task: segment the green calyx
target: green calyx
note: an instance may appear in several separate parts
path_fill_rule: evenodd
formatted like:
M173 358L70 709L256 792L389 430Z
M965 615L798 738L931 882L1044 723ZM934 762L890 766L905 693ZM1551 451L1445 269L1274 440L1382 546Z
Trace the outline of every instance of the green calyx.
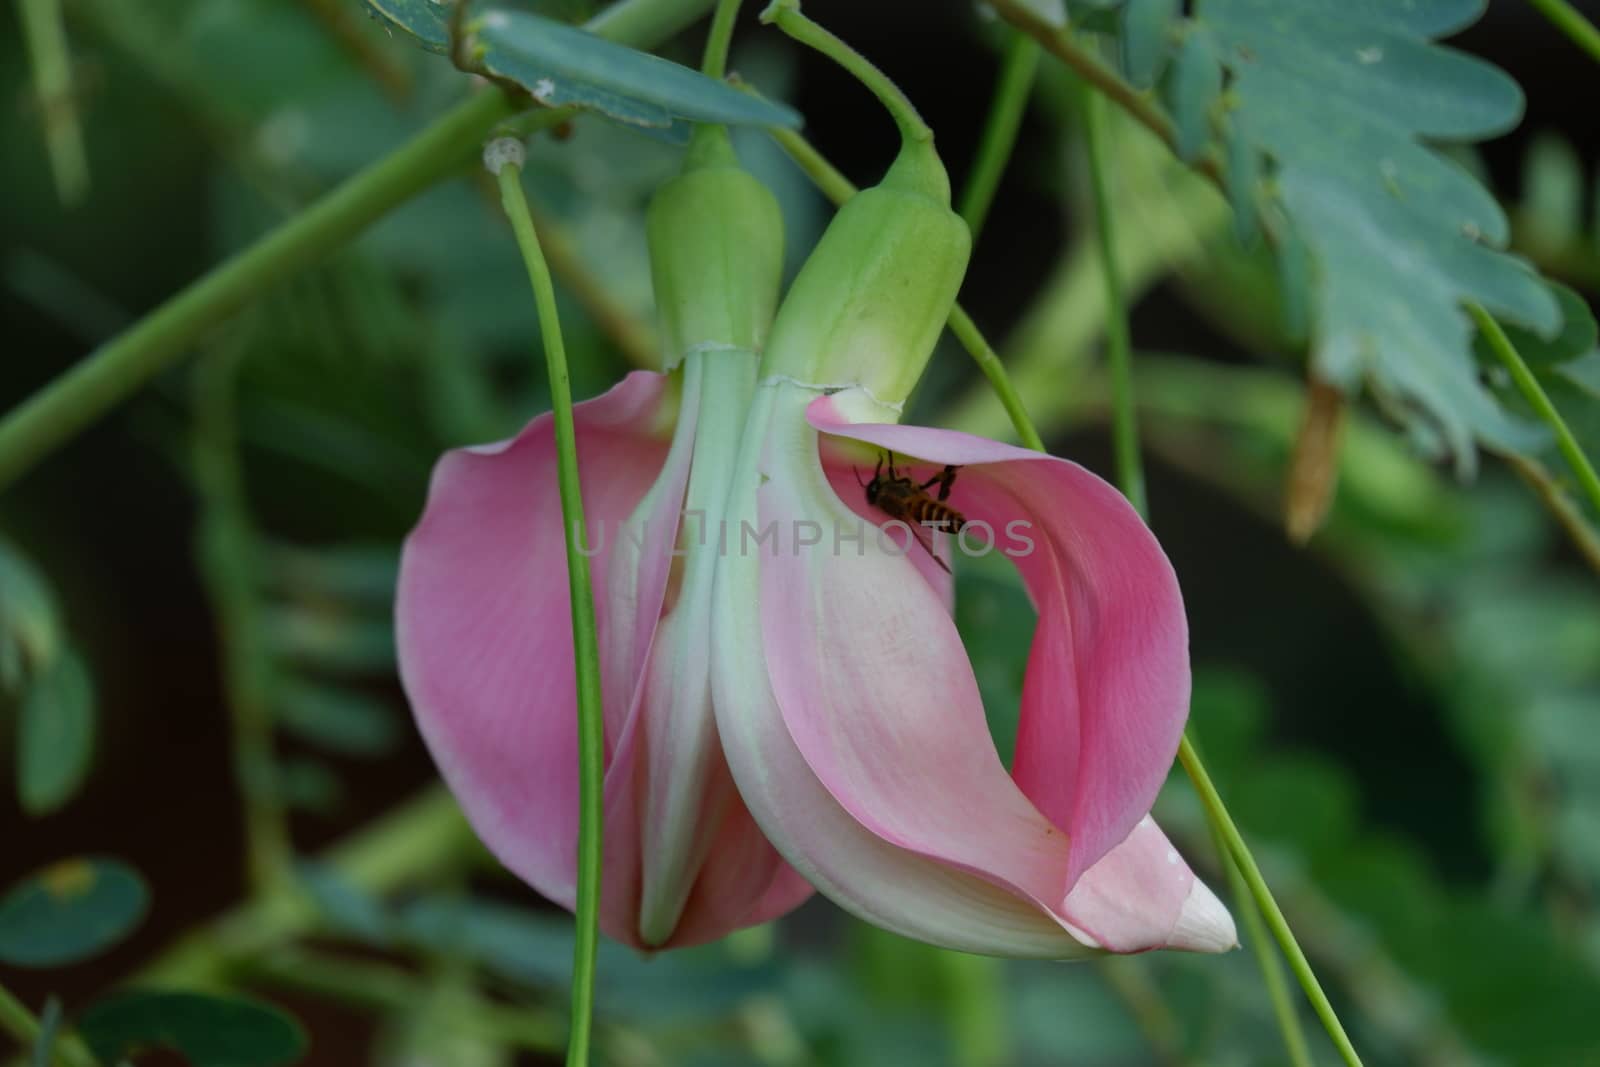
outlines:
M690 350L701 347L763 349L777 304L783 260L783 224L776 200L763 184L740 166L725 129L719 126L698 126L691 140L682 173L657 191L646 217L654 289L663 332L665 369L676 367Z
M971 241L967 224L950 208L949 180L930 140L908 138L881 184L862 191L844 204L805 263L778 312L762 369L763 375L780 375L823 387L863 386L883 404L898 407L921 375L954 302L967 265Z

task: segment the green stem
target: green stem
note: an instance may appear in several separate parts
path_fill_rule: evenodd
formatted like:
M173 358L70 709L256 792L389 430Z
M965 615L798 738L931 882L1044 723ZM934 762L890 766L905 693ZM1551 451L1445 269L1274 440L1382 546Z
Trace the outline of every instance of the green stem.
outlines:
M1116 253L1115 222L1111 208L1105 146L1105 117L1103 97L1091 92L1084 96L1085 138L1094 206L1096 235L1108 311L1105 324L1108 362L1113 392L1113 452L1118 485L1141 515L1147 515L1147 499L1141 461L1132 377L1132 361L1126 303Z
M948 324L952 332L971 355L989 382L1025 446L1036 451L1047 451L1025 409L1022 401L998 355L983 336L964 309L957 305L949 317Z
M1566 532L1573 545L1593 570L1600 576L1600 533L1592 526L1579 505L1573 501L1559 481L1537 461L1513 452L1502 452L1501 457L1538 496Z
M89 185L89 172L82 130L76 107L70 57L59 0L18 0L19 15L33 79L34 94L58 196L63 203L71 205L81 199Z
M529 212L520 180L520 164L505 162L497 172L504 207L525 260L536 303L551 392L558 460L558 483L565 531L578 703L580 781L578 862L571 1033L567 1056L568 1067L582 1067L588 1063L597 953L603 823L603 727L595 615L587 556L581 550L584 515L578 468L570 382L553 285Z
M257 599L258 549L250 526L239 463L235 396L240 352L230 350L198 365L193 384L193 470L201 506L199 542L201 570L214 613L224 661L224 683L232 722L234 769L243 801L249 882L257 893L266 893L292 879L293 851L274 756L270 657Z
M991 0L991 7L1006 21L1033 38L1083 80L1161 138L1176 155L1177 146L1175 129L1171 121L1153 101L1153 96L1134 87L1123 79L1091 50L1083 46L1068 29L1056 26L1043 17L1024 0ZM1205 156L1193 163L1193 167L1221 185L1223 174L1214 157Z
M434 787L322 853L317 861L345 884L364 894L380 895L421 878L431 880L466 867L483 854L453 797L442 787ZM287 885L267 895L251 899L180 939L134 976L137 983L189 988L218 985L246 960L316 927L322 915L312 898Z
M1530 4L1544 15L1551 23L1574 43L1596 60L1600 62L1600 30L1566 0L1529 0Z
M1467 308L1487 342L1506 367L1519 390L1536 413L1554 432L1559 450L1574 474L1596 513L1600 515L1600 477L1562 417L1533 373L1499 325L1485 309L1476 303L1469 303Z
M1215 833L1221 838L1267 923L1318 1016L1343 1059L1351 1067L1360 1067L1361 1061L1297 941L1251 853L1203 765L1187 734L1180 743L1178 758L1195 787Z
M202 333L233 314L265 288L343 244L383 214L459 168L493 125L511 112L510 102L500 91L480 93L440 119L399 150L343 183L314 205L188 287L0 420L0 489L188 351Z
M975 244L1016 141L1035 76L1041 51L1038 42L1025 34L1014 32L1008 45L976 158L960 201L959 213L968 224Z
M431 985L405 970L391 964L344 958L322 952L287 949L248 962L241 969L242 978L283 990L301 992L382 1013L412 1013L429 1000ZM561 1050L567 1030L561 1020L550 1013L522 1005L500 1005L471 994L453 1002L445 1023L452 1031L528 1051L549 1053Z
M773 24L790 37L832 59L868 88L891 114L905 140L909 142L929 142L934 134L909 99L890 78L857 51L830 31L801 13L798 0L774 0L761 15L762 23Z
M31 1047L38 1039L42 1030L42 1022L8 989L0 984L0 1032L8 1034L24 1047ZM98 1061L82 1040L73 1035L57 1031L51 1059L59 1067L98 1067Z
M500 91L481 92L446 114L393 153L338 186L311 207L187 287L129 329L0 419L0 490L185 353L202 333L229 317L267 287L336 249L395 207L456 172L474 154L489 131L512 112L512 102ZM585 28L616 42L645 48L677 31L708 8L712 0L624 0L599 13ZM547 128L567 118L565 110L537 111L527 127Z
M707 39L702 65L702 73L720 81L725 77L728 54L734 27L742 0L718 0Z
M1269 936L1260 911L1251 899L1249 886L1214 823L1212 829L1220 864L1229 882L1231 898L1246 927L1246 939L1256 959L1292 1067L1314 1067L1306 1038L1283 972L1281 961L1269 943Z

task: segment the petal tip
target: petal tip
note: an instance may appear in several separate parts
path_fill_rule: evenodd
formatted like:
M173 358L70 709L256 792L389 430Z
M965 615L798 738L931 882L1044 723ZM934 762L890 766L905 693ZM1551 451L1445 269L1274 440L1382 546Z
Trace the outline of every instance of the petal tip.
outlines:
M1206 885L1197 878L1193 882L1168 940L1168 947L1189 951L1212 953L1231 951L1239 946L1235 924L1229 911Z

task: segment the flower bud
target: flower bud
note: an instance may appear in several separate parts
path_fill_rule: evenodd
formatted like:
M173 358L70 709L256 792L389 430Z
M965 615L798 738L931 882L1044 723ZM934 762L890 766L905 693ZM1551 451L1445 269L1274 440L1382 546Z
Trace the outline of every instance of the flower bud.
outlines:
M674 369L694 346L736 347L758 352L764 344L777 302L783 262L783 224L776 200L761 182L740 167L724 127L698 126L689 145L683 173L662 187L653 198L646 220L655 295L662 323L665 370Z
M950 209L949 180L930 140L908 139L882 182L853 196L838 212L792 285L774 324L763 372L830 387L862 386L881 403L895 407L905 399L921 374L954 303L968 260L971 241L967 224Z

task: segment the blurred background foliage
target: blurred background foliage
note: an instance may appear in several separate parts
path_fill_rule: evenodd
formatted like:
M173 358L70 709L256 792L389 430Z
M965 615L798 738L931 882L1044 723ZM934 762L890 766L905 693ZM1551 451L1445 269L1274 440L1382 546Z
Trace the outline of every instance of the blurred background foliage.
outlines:
M442 448L503 437L547 405L526 278L482 175L443 184L208 336L194 365L170 373L0 497L0 752L10 785L0 815L0 981L46 1022L74 1021L63 1063L92 1049L109 1065L158 1025L168 1051L131 1062L484 1065L551 1062L563 1041L571 923L492 867L436 785L396 685L389 613L397 553ZM1192 619L1196 732L1215 777L1369 1064L1600 1065L1600 580L1570 533L1584 522L1550 456L1491 458L1463 482L1365 402L1345 410L1330 515L1305 546L1284 537L1285 489L1308 403L1303 332L1285 320L1281 275L1262 246L1240 244L1224 199L1130 121L1112 120L1114 184L1155 528L1178 568ZM465 91L461 74L369 20L355 0L64 0L71 78L47 106L30 80L20 20L0 34L0 224L1 404L10 407L185 283L400 142ZM1286 1058L1253 957L1158 955L1074 966L1007 963L942 953L861 926L819 900L772 927L650 960L609 945L599 971L601 1060L622 1065L1277 1064ZM1052 449L1107 473L1104 300L1095 259L1076 99L1083 89L1046 61L962 298L1000 348ZM675 144L587 117L532 145L526 182L556 269L578 395L591 396L655 353L642 209L679 160ZM1570 324L1600 295L1600 135L1588 103L1597 73L1526 6L1501 3L1453 43L1505 66L1529 95L1522 126L1458 160L1483 177L1513 219L1512 248L1572 288ZM928 115L959 188L974 154L1006 30L970 4L810 2L806 10L884 65ZM732 63L744 78L805 113L810 140L857 182L872 181L891 155L891 128L841 72L758 29L747 11ZM1032 614L1012 573L967 560L956 605L1002 754L1008 756ZM1009 424L962 352L947 340L916 399L917 419L1005 437ZM738 148L783 203L793 270L828 217L828 206L773 142L743 131ZM1600 441L1600 354L1580 329L1576 348L1536 365L1594 453ZM1175 781L1157 813L1218 889L1227 884L1191 789ZM545 14L583 18L584 0L548 0ZM698 28L661 51L693 63ZM1519 402L1491 367L1483 379L1514 407ZM1334 1062L1313 1028L1314 1062Z

